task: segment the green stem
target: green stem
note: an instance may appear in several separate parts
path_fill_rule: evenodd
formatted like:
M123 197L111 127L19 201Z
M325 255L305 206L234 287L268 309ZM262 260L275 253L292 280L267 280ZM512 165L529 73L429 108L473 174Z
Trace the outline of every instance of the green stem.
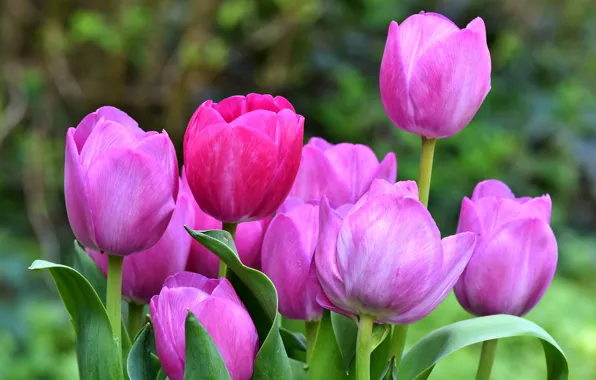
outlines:
M307 364L309 363L312 355L312 351L314 347L318 330L320 323L319 321L305 321L305 325L307 344L307 350L306 354L307 360Z
M107 282L106 305L107 312L112 328L112 334L114 339L117 343L118 350L121 352L121 299L122 277L122 266L124 258L125 257L108 254L108 269Z
M478 368L476 378L476 380L489 380L491 373L494 361L497 344L498 341L496 339L492 340L488 340L483 342L481 354Z
M139 331L141 330L143 322L143 317L144 305L130 302L128 305L128 332L130 337L134 338Z
M422 137L421 153L419 169L418 183L419 199L421 203L428 207L429 193L431 181L432 169L436 139L430 139Z
M390 353L389 357L395 355L395 360L396 366L398 369L402 358L406 340L408 329L408 325L396 325L391 327L391 340Z
M235 235L238 223L223 223L222 229L230 234L233 240L235 239ZM226 277L227 271L227 266L224 262L220 260L219 269L219 277Z
M366 315L360 315L356 351L356 380L370 380L370 365L371 343L372 330L374 322L374 317Z

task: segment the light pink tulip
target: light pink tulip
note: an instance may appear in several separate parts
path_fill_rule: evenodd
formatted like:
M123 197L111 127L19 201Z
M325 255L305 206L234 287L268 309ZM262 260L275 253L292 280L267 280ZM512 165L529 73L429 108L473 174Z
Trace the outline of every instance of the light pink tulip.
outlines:
M86 116L77 127L68 129L66 139L64 186L67 212L71 227L76 237L85 247L111 254L123 256L146 250L156 244L167 227L174 209L178 190L178 165L173 145L166 132L145 132L139 128L136 122L123 112L113 107L103 107Z
M549 224L552 206L550 196L516 198L506 184L496 180L489 180L478 183L471 198L463 198L458 228L458 232L471 231L479 234L478 242L471 260L455 287L455 293L460 304L469 312L479 316L497 314L525 315L537 304L550 284L555 273L558 255L557 241Z
M374 152L368 147L363 145L344 143L333 145L320 138L311 138L303 148L300 168L292 189L290 195L301 199L306 202L319 201L322 196L326 196L332 207L338 207L344 204L353 204L367 191L374 179L384 179L390 182L395 182L397 174L396 156L392 153L388 153L380 164Z
M289 318L309 321L320 320L323 310L316 299L321 290L314 265L314 254L319 232L319 206L301 202L296 199L288 199L281 208L284 212L278 212L271 222L264 239L262 253L262 265L263 271L271 280L277 289L279 300L279 310L282 315Z
M184 139L184 154L185 170L191 190L203 211L222 222L233 223L245 222L270 217L286 198L294 181L299 166L303 140L304 118L296 114L293 107L285 98L268 95L249 94L248 96L234 96L217 103L210 101L203 103L197 110L190 121Z
M249 380L252 376L254 361L258 348L258 334L250 316L227 278L209 279L196 273L182 272L167 278L159 295L153 297L150 304L151 316L155 332L155 340L158 357L169 380L184 380L185 357L185 323L189 310L195 315L212 338L220 353L232 380Z
M491 60L487 45L485 25L481 18L476 18L461 30L450 20L438 13L422 13L408 17L399 27L395 21L391 22L380 70L380 89L382 101L388 116L397 127L408 132L429 138L442 138L452 136L466 127L475 115L490 89Z
M416 322L431 312L447 296L465 267L472 254L475 242L475 233L463 233L441 239L440 232L427 209L417 199L418 192L415 182L410 181L391 184L382 180L375 180L366 194L342 217L342 211L334 211L324 197L320 207L320 234L315 256L317 274L326 297L320 297L319 301L325 308L349 315L371 315L382 323L405 324Z

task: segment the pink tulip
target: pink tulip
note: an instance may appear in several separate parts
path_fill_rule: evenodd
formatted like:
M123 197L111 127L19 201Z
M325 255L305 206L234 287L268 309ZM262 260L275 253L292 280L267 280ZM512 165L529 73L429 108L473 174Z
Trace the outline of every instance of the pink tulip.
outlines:
M319 207L306 203L298 203L290 199L282 205L283 212L278 212L271 222L264 239L262 253L262 263L263 271L271 280L277 289L279 300L279 310L282 315L289 318L309 321L320 320L323 310L316 300L317 294L322 291L317 278L313 259L319 231Z
M235 237L235 244L241 261L246 265L259 270L261 269L261 248L264 235L271 218L251 222L241 223L237 226ZM191 248L186 267L187 271L198 273L210 278L218 278L219 258L213 253L198 242L193 240L191 244ZM204 213L194 199L191 202L195 217L194 222L187 226L196 230L218 230L222 229L222 222ZM180 188L190 190L184 173Z
M227 278L209 279L196 273L182 272L167 278L159 295L152 297L150 305L151 317L155 332L155 340L158 357L169 380L180 380L184 379L185 358L185 322L189 310L195 315L212 338L220 353L232 380L249 380L252 376L254 360L258 349L258 334L250 316Z
M139 128L136 122L123 112L113 107L103 107L86 116L77 127L68 129L66 140L64 188L67 212L71 227L77 239L87 248L122 256L146 250L156 244L168 226L174 208L178 190L178 166L174 147L166 132L145 132Z
M441 239L440 232L427 209L417 200L418 190L414 181L408 181L391 184L383 180L375 180L366 194L342 216L341 209L338 213L330 207L327 199L323 198L320 213L320 234L315 256L317 274L326 297L320 297L319 301L325 308L349 315L369 315L384 323L409 324L421 319L432 311L450 292L471 256L475 242L475 233L463 233Z
M380 71L380 89L382 101L388 116L397 127L408 132L429 138L442 138L452 136L466 127L475 115L490 89L491 60L486 40L485 24L481 18L476 18L461 30L447 18L439 14L422 12L408 18L399 26L395 21L391 22Z
M203 103L197 110L190 121L184 139L184 157L186 173L191 190L203 211L222 222L233 223L245 222L270 217L287 197L299 167L303 138L304 118L296 114L292 106L285 98L268 95L249 94L248 96L234 96L217 103L210 101Z
M188 259L192 237L184 230L184 225L192 225L194 221L193 196L181 185L176 206L169 224L165 232L157 244L145 251L125 257L123 262L122 295L125 300L141 304L148 304L151 298L159 293L166 278L184 270ZM107 275L108 259L107 255L87 248L87 252L100 268Z
M392 153L388 153L380 164L374 152L368 147L363 145L344 143L333 145L320 138L310 138L308 144L304 146L299 171L290 194L307 202L320 200L322 196L326 196L332 207L338 207L344 204L353 204L367 191L374 179L384 179L390 182L395 182L397 174L396 156Z
M478 183L471 199L464 197L457 232L471 231L480 235L472 258L455 287L455 293L460 304L469 312L479 316L497 314L525 315L535 306L542 297L552 280L556 269L558 253L556 238L550 226L551 200L548 195L535 198L517 198L505 184L496 180L489 180Z

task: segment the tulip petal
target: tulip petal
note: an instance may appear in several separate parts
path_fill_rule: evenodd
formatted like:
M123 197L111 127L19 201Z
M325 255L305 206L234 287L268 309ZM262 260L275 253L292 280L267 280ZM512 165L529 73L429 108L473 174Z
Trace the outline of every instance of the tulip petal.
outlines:
M221 101L217 103L212 103L212 108L219 112L219 113L228 124L248 111L247 102L244 96L237 95L226 98Z
M515 195L506 184L498 180L490 179L492 180L486 180L478 183L474 189L472 197L472 201L476 201L482 198L487 197L492 197L510 199L515 199Z
M235 238L235 242L241 262L248 266L259 270L261 265L261 248L265 232L269 223L270 219L264 219L251 222L241 223L238 225Z
M163 169L166 176L171 179L175 197L177 197L180 178L178 172L178 163L175 149L171 140L165 130L160 134L155 134L147 137L140 141L135 149L154 159L157 165Z
M97 113L94 112L87 115L85 117L77 126L75 129L74 135L73 137L77 148L77 152L80 154L86 141L93 130L99 119Z
M480 199L475 202L475 208L479 219L482 225L482 233L486 239L490 238L491 234L504 224L520 216L523 206L514 200L502 198L498 199L494 197L486 197Z
M397 160L395 155L393 152L389 152L381 162L378 167L376 172L373 176L374 179L383 179L391 183L395 183L397 178Z
M468 232L474 232L478 234L483 234L483 225L477 212L475 204L468 197L464 197L461 207L459 220L457 229L457 233Z
M192 143L192 139L199 135L201 130L211 125L226 124L226 122L222 116L212 107L213 103L210 99L202 104L195 112L188 123L187 131L185 133L183 143L185 147Z
M86 178L81 165L75 139L76 131L74 128L68 128L66 139L65 158L64 187L66 208L69 221L75 237L86 247L96 249L95 234L87 190Z
M288 100L280 96L276 96L275 98L269 94L259 94L251 93L246 96L247 108L247 112L255 110L267 110L276 113L284 109L288 109L295 113L295 111L293 107Z
M213 290L211 294L214 297L216 297L230 301L241 307L245 309L244 305L238 296L235 290L230 282L227 278L223 277L216 280L218 284Z
M535 198L531 198L523 204L520 216L523 217L535 217L539 218L543 220L547 223L550 223L551 214L552 208L552 204L551 199L549 195L545 195L540 197Z
M129 131L135 134L139 137L146 133L141 129L139 127L137 122L127 114L117 108L110 106L104 106L99 108L96 112L98 118L103 118L107 121L113 121L126 127L130 130Z
M476 234L471 232L466 232L443 238L442 242L444 259L443 264L443 275L439 278L439 282L434 285L429 293L425 296L423 301L417 304L411 309L403 314L394 319L387 320L388 322L396 324L407 324L415 322L425 317L431 312L445 299L456 283L461 275L473 254L476 240Z
M465 29L456 33L452 33L440 43L434 43L421 55L411 73L409 83L410 103L414 111L416 127L409 131L431 138L440 138L450 136L458 132L468 124L476 113L490 89L490 74L491 68L490 55L487 47L480 36L469 30Z
M210 278L218 278L219 259L217 256L201 244L193 239L191 246L191 249L186 267L187 271L198 273ZM205 230L222 229L222 223L214 218L203 212L196 203L193 205L195 212L195 221L192 227L196 230Z
M87 171L94 161L95 161L103 154L111 149L135 146L138 140L135 136L127 131L122 125L112 121L100 121L95 127L89 136L80 154L83 170Z
M265 110L256 110L244 114L233 120L230 124L232 126L242 126L260 131L270 137L274 142L278 143L277 114L271 111Z
M105 153L90 166L87 176L89 198L95 230L97 246L102 250L119 255L126 255L148 249L156 243L164 232L169 222L175 206L171 181L159 170L155 170L154 161L146 155L127 149L113 149Z
M470 309L475 315L508 314L522 316L535 306L544 293L555 273L557 258L557 246L555 237L549 225L540 218L521 218L509 222L502 226L495 234L484 250L476 251L463 275L465 282L465 290Z
M341 185L337 176L336 172L323 152L311 145L305 145L302 151L302 157L299 169L290 194L305 201L319 201L321 197L327 193L330 187L341 197L347 198L347 189Z
M470 30L477 34L480 37L485 44L487 40L486 35L486 29L485 24L482 18L478 17L474 19L466 26L466 29Z
M330 143L321 138L317 137L312 137L308 142L307 146L311 146L323 152L333 147L333 144Z

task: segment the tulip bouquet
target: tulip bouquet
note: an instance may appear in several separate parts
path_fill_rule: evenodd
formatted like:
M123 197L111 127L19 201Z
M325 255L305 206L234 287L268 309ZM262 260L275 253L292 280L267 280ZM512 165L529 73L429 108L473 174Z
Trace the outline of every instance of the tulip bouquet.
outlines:
M550 224L551 200L548 196L518 198L499 180L479 182L470 198L464 197L456 235L443 237L427 208L435 143L462 130L473 118L490 89L491 64L483 21L477 17L462 30L440 14L422 13L390 26L380 72L380 93L386 113L397 128L420 136L422 143L418 181L397 181L397 158L391 152L380 162L369 147L345 143L334 145L316 136L303 146L304 119L284 97L254 94L204 102L193 115L184 136L182 172L168 133L144 132L130 116L113 107L101 107L66 132L65 193L67 214L76 239L76 268L36 260L30 269L49 269L75 329L80 379L188 380L341 379L427 379L440 359L465 346L482 343L476 380L489 379L498 340L513 336L529 336L540 339L545 353L548 379L568 379L568 364L560 347L546 331L522 317L538 303L555 274L558 247ZM440 304L453 288L461 306L476 317L436 329L403 353L408 326L422 319ZM121 301L126 301L128 314L123 320Z

